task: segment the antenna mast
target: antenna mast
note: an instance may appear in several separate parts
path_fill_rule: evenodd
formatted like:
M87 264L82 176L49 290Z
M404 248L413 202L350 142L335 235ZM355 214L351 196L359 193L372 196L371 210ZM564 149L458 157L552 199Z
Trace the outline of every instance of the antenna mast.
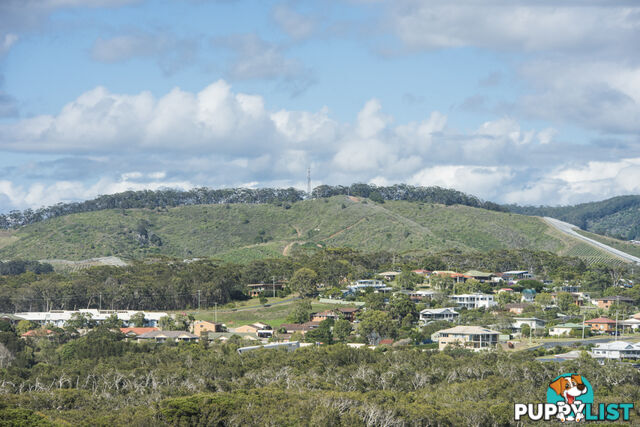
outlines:
M312 168L308 167L307 174L307 194L310 199L311 196L311 169Z

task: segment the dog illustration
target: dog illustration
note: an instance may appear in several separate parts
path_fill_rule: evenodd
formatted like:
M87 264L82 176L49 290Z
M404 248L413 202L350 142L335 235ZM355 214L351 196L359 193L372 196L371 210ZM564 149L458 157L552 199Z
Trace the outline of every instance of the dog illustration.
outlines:
M575 401L577 397L587 393L587 388L583 383L581 375L572 375L565 377L561 377L548 385L556 393L563 398L565 404L572 405ZM581 413L576 414L576 422L579 422L583 418L583 414ZM558 417L563 423L565 420L565 415L560 413ZM573 420L573 417L567 417L568 420Z

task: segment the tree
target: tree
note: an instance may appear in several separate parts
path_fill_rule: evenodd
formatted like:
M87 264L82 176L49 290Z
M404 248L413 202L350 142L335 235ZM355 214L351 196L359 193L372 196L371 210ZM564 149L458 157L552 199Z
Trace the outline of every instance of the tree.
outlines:
M170 316L164 316L159 319L158 324L161 330L174 330L175 328L175 323L174 319Z
M92 313L86 313L74 312L69 320L65 322L65 327L69 329L86 329L91 328L95 326L95 321L92 320Z
M535 302L539 305L544 308L545 307L551 306L553 304L553 300L550 294L548 293L540 293L535 296Z
M326 344L332 344L333 340L331 329L331 327L333 324L333 319L324 319L318 327L309 331L305 335L305 342L320 342Z
M362 336L366 338L372 343L373 339L369 338L375 336L380 337L388 337L392 338L396 336L397 332L397 327L390 314L384 311L372 310L368 310L360 315L360 322L358 325L358 333Z
M524 337L529 337L529 336L531 332L531 328L529 324L522 324L521 329L521 335Z
M290 287L304 297L313 296L317 293L317 282L318 276L315 271L305 267L304 267L297 270L293 275L290 281Z
M350 322L344 319L339 319L335 321L334 326L333 333L336 339L343 342L347 340L347 339L351 334L352 330L352 326Z
M385 298L383 294L379 293L369 293L364 298L366 305L367 309L374 310L383 310L385 306Z
M138 312L136 313L130 317L130 324L133 324L133 326L138 327L144 327L145 325L145 320L144 313L142 312Z
M567 292L561 292L557 294L556 299L556 304L561 311L565 311L569 310L570 306L574 304L574 300L573 295Z
M421 284L423 281L423 277L413 272L409 271L404 271L398 276L397 281L398 285L405 289L415 289L416 284Z
M122 327L122 322L115 313L112 313L103 323L104 326L110 329L113 329Z
M389 312L392 317L397 320L403 319L408 316L414 319L417 317L417 313L416 304L410 299L408 295L404 294L394 294L389 303Z
M290 313L286 320L291 323L303 323L309 321L311 316L312 310L312 306L310 300L299 300L295 305L293 309Z
M22 335L30 330L35 329L39 326L37 324L28 320L20 320L16 326L16 331L18 335Z

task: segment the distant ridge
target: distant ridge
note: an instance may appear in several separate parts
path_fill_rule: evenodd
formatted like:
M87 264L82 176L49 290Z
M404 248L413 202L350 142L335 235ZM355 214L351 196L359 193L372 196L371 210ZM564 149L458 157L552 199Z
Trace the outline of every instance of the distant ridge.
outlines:
M293 203L304 200L307 196L305 192L294 188L278 189L271 188L251 189L247 188L213 189L203 187L185 191L173 189L130 191L108 195L101 195L94 199L81 202L61 203L35 210L13 211L7 214L0 215L0 229L10 229L70 214L99 211L109 209L162 208L184 206L237 203L248 204L283 203ZM497 204L483 201L476 197L456 190L437 187L418 187L402 184L385 187L358 183L348 186L331 186L323 185L315 188L312 193L312 198L325 198L338 195L349 195L370 198L375 201L387 201L396 200L417 201L450 205L457 204L499 211L506 210Z
M640 196L636 195L614 197L601 201L585 203L572 206L551 207L547 206L527 206L509 205L503 206L509 211L525 215L546 216L558 219L572 224L584 230L599 234L624 240L640 240Z

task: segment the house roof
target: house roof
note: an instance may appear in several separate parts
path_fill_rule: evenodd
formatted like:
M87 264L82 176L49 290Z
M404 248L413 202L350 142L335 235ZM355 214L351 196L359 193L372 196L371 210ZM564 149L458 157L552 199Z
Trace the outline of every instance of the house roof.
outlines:
M505 304L504 308L505 307L507 309L515 308L519 308L523 309L531 305L532 304L514 303L508 303L510 304Z
M439 314L447 312L452 313L458 314L455 310L454 308L450 308L446 307L448 308L437 308L431 309L427 308L419 312L422 314Z
M357 307L346 307L344 308L338 308L337 310L343 313L353 313L361 310Z
M167 331L155 330L157 331L152 331L139 335L138 338L143 339L166 338L198 338L198 336L185 331Z
M379 276L396 276L401 274L401 272L391 271L386 271L388 272L383 272L376 274Z
M311 316L326 316L324 317L331 316L337 316L337 313L333 310L324 310L324 311L316 313L315 313Z
M486 328L478 326L457 326L455 327L438 331L438 333L459 334L499 334L499 332Z
M307 331L315 328L319 326L321 322L317 322L309 321L311 322L307 322L300 324L292 323L294 324L282 324L281 327L289 331L289 330L296 331Z
M463 274L474 277L488 277L486 278L493 276L493 273L489 273L476 270L470 270Z
M633 301L633 299L629 297L623 296L607 296L609 297L605 297L597 298L596 301Z
M604 324L613 324L617 323L613 320L608 318L603 317L599 317L594 319L588 320L584 323Z
M559 324L552 327L553 328L568 328L575 329L582 328L582 326L581 324L571 323L567 323L563 324Z
M394 341L393 339L381 339L378 344L381 345L391 345L395 342Z
M47 329L46 330L40 329L34 329L26 332L21 335L23 337L27 337L42 336L54 334L55 333L51 330Z
M127 335L136 335L136 336L150 332L159 330L159 328L153 327L128 327L124 328L120 328L121 332Z
M636 343L632 343L624 341L612 341L614 342L602 343L598 344L594 349L601 350L625 350L640 349L640 344Z

